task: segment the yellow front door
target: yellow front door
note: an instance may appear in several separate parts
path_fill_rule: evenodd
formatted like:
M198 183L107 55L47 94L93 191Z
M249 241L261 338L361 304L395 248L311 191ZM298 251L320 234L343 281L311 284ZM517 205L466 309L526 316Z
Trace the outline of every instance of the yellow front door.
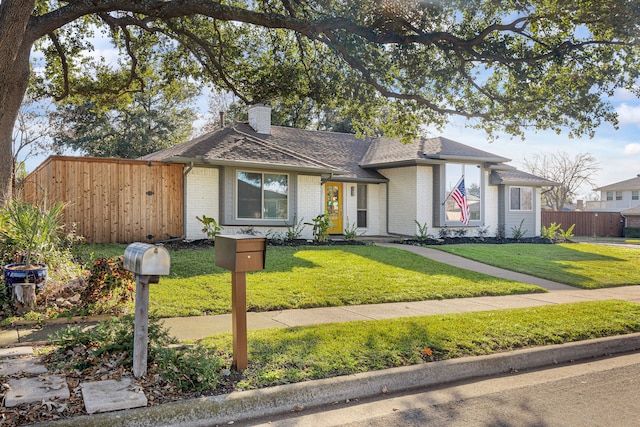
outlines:
M325 208L332 225L328 230L329 234L342 234L343 230L342 218L343 202L342 190L343 190L341 183L335 183L329 182L325 184Z

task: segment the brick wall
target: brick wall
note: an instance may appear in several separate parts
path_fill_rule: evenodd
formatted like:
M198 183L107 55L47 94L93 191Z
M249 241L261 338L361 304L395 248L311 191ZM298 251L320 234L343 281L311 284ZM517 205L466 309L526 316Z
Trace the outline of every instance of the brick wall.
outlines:
M215 218L220 223L219 208L219 173L218 169L210 168L193 168L186 176L186 205L185 207L186 217L185 221L186 239L201 239L206 238L206 234L202 232L202 224L195 217L204 215Z

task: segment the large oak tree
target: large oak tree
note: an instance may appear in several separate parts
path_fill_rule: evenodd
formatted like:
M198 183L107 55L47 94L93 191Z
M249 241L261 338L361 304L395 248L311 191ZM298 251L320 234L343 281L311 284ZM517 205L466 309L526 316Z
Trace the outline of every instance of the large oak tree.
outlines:
M28 85L33 82L35 90L59 100L69 96L116 96L123 92L144 89L137 74L147 61L161 61L167 80L173 75L191 76L222 90L229 90L247 104L296 96L310 99L320 107L329 106L354 119L355 128L362 132L383 131L391 136L409 137L416 134L420 123L443 125L452 114L467 118L469 124L493 132L502 131L518 136L528 129L568 129L571 135L590 135L604 119L616 124L616 116L606 100L618 87L637 92L640 3L636 0L605 1L499 0L432 1L428 0L136 0L1 0L0 5L0 201L11 195L11 132ZM121 65L130 71L124 74L85 54L96 37L110 37L121 52ZM35 50L42 52L45 64L32 72L29 59Z

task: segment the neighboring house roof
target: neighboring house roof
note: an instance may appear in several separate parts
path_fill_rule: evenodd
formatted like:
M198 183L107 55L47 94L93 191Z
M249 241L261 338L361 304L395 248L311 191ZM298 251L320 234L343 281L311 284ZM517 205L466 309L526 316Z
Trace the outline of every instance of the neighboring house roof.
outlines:
M638 207L635 207L627 209L621 211L620 214L624 216L640 216L640 206L636 206Z
M613 191L620 190L618 191L627 190L640 190L640 174L637 177L615 183L605 186L593 189L596 191Z
M367 168L373 168L410 165L440 163L444 161L465 161L495 163L508 162L510 159L499 156L441 137L434 138L421 138L410 144L404 144L397 140L386 138L378 138L373 140L367 153L362 159L360 166Z
M558 183L518 170L492 170L490 177L490 183L494 185L515 185L538 186L551 186L558 185Z

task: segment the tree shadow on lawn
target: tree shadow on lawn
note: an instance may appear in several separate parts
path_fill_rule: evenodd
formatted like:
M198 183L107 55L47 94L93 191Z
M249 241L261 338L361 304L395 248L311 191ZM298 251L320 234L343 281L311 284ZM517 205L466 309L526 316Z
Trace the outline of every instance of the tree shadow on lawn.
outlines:
M171 267L172 277L179 278L190 278L203 275L228 273L230 271L215 265L215 250L207 249L194 249L189 251L175 252L171 253L172 258L171 263ZM286 272L291 271L296 268L310 268L321 267L313 263L294 256L298 249L284 248L285 249L278 248L279 253L275 253L268 247L266 253L265 263L267 272Z

